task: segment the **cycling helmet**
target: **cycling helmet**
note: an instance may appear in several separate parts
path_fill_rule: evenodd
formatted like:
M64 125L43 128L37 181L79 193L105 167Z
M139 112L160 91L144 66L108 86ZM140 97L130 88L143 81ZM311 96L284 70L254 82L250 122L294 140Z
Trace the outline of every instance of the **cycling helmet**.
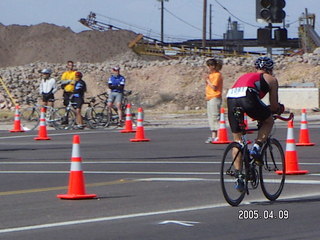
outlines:
M81 72L76 72L75 75L76 77L80 77L81 78L83 76Z
M120 67L118 66L116 66L112 68L114 71L119 71L120 69Z
M50 69L44 69L40 72L43 74L51 74L52 72L52 70Z
M269 70L269 71L273 69L274 63L272 59L268 57L260 57L255 61L255 65L256 69L258 69Z

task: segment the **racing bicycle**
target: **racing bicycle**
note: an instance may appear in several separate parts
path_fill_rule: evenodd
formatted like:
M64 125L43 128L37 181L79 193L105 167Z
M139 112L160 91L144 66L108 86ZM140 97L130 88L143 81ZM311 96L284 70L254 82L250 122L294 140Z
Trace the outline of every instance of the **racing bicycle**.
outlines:
M236 118L242 133L241 142L233 142L228 145L223 155L220 172L220 181L224 199L232 206L238 206L244 198L245 194L249 195L249 189L256 189L260 184L264 196L271 201L275 201L280 195L283 189L285 181L285 174L285 158L283 149L279 141L270 134L263 146L261 152L261 160L264 164L257 165L253 158L250 156L249 149L249 143L247 139L246 133L250 131L258 131L261 125L262 124L258 123L258 128L254 129L246 129L246 125L244 121L244 110L240 107L236 107L233 112ZM278 115L273 115L274 119L279 119L283 121L289 121L293 119L294 116L291 112L289 117L285 118ZM243 189L239 191L236 187L236 182L240 177L243 181Z

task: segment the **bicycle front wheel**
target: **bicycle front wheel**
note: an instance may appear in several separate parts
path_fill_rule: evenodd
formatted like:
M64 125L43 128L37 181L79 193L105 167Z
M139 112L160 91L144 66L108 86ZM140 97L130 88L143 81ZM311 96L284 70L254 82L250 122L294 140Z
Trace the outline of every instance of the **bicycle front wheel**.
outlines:
M38 110L36 108L32 107L27 107L29 108L22 109L20 115L21 119L21 123L24 130L27 131L36 129L38 127L40 120L40 114Z
M285 181L285 158L282 146L277 139L271 138L262 150L263 166L259 166L260 178L261 188L266 198L272 201L276 200L280 195L283 189Z
M58 130L67 129L72 129L75 124L75 119L76 117L74 112L70 109L64 108L66 107L62 107L55 110L52 115L52 121L54 128Z
M231 142L227 147L224 153L221 165L220 178L223 195L226 201L232 206L238 206L243 199L245 195L245 191L239 192L236 188L236 169L239 169L240 166L235 166L237 163L236 159L242 159L242 148L240 144L235 142ZM241 169L245 170L243 160L242 162L242 166L240 168ZM244 185L245 183L244 189L246 189L246 182L244 179Z

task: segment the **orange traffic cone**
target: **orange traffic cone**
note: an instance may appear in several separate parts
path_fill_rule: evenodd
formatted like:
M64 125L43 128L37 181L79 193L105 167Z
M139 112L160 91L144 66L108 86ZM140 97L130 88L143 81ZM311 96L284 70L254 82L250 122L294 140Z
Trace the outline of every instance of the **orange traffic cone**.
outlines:
M300 132L299 141L299 142L295 144L298 146L312 146L316 144L311 142L310 143L309 131L307 125L306 109L302 109L301 122Z
M146 138L145 137L144 133L143 120L143 109L139 107L138 112L137 125L136 129L136 133L135 138L129 140L132 142L146 142L151 140Z
M131 104L127 104L126 109L126 115L125 128L119 132L124 133L132 133L137 131L135 130L133 130L132 118L131 111Z
M304 170L299 170L298 161L298 157L296 149L296 145L294 136L293 127L293 122L292 120L288 122L288 128L286 145L285 162L285 174L292 175L301 174L305 174L309 172L310 171ZM277 171L278 174L283 174L283 171Z
M57 198L64 199L69 199L73 200L80 199L87 199L94 198L98 195L94 194L86 194L85 190L84 177L81 165L82 159L80 155L80 139L79 135L74 135L73 138L72 156L71 159L71 166L69 178L69 182L68 193L66 194L61 194L57 195Z
M220 126L218 132L218 140L214 141L211 142L214 144L226 144L232 142L228 140L228 135L226 127L225 117L224 116L225 112L224 108L221 108L220 113Z
M38 133L38 137L35 137L34 140L50 140L52 139L48 137L47 134L46 121L45 117L46 113L46 109L44 106L42 109L41 107L40 124Z
M17 104L15 108L14 124L12 131L11 129L10 132L24 132L24 129L21 127L20 114L19 110L20 108Z

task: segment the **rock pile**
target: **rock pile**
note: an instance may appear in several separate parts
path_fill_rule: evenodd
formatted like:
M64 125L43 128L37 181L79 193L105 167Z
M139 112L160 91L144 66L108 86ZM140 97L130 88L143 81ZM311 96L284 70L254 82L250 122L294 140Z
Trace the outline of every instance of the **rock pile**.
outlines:
M133 53L127 53L118 56L111 60L100 63L86 63L76 62L76 68L83 73L88 85L88 95L94 95L106 90L105 82L109 76L111 68L116 65L120 65L123 73L128 80L128 88L133 89L135 93L135 100L146 107L158 107L162 104L174 103L177 109L182 109L188 106L202 108L203 104L204 85L201 76L204 69L206 58L194 56L165 61L161 60L149 61L143 60ZM62 73L65 69L65 64L57 64L42 62L37 62L21 66L1 68L0 73L13 98L24 104L26 98L38 96L38 87L40 79L40 75L38 71L44 68L52 68L54 77L59 80ZM320 49L316 49L314 53L291 57L275 56L274 59L276 63L276 73L279 78L283 80L285 75L289 76L294 73L292 77L281 82L283 86L286 82L294 81L299 82L313 82L319 87L320 71ZM238 75L250 70L256 57L240 57L235 58L223 58L224 66L222 71L225 81L225 87L228 88ZM1 108L11 108L13 107L6 95L2 95L1 100ZM305 71L296 71L298 65Z
M88 95L93 96L106 90L106 81L110 74L110 69L116 65L121 66L121 72L127 79L127 89L131 89L134 93L132 100L146 108L155 108L163 110L197 109L205 107L204 94L204 84L203 75L206 58L195 56L184 57L178 59L166 60L157 58L147 59L132 52L127 46L130 41L136 37L135 33L129 31L111 30L105 32L87 31L76 33L67 28L45 23L33 26L20 26L16 25L6 26L0 24L0 68L0 74L14 99L24 104L27 97L37 97L40 78L38 71L44 68L51 68L57 81L65 69L66 60L73 60L76 64L76 68L84 74L84 79L88 85ZM279 56L273 56L276 63L275 73L281 85L285 86L293 82L310 82L319 87L320 71L320 47L312 53L289 57ZM222 72L224 79L224 88L227 89L241 73L252 70L253 62L257 57L228 57L216 56L223 59L224 65ZM0 86L0 108L9 108L13 107L2 86ZM58 91L58 98L62 91Z

